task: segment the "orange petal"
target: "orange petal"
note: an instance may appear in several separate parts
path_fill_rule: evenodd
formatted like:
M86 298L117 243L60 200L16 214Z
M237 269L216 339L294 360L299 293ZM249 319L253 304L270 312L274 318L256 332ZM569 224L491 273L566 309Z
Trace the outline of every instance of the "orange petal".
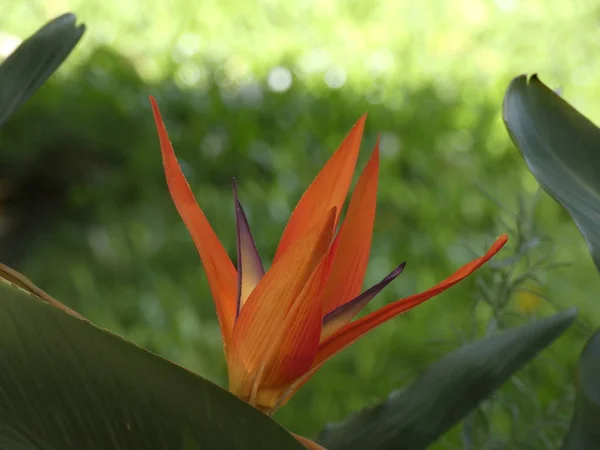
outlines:
M315 442L313 441L298 435L294 433L291 433L294 437L308 449L311 450L326 450L326 449Z
M315 366L320 364L344 348L369 331L396 316L414 307L449 288L463 279L480 267L492 257L504 246L508 239L506 235L501 235L490 248L484 256L476 259L465 265L451 276L432 288L422 293L405 298L385 306L378 310L358 320L347 325L321 343L315 362Z
M150 98L161 147L162 156L168 187L172 198L179 213L187 227L198 250L204 267L215 304L226 351L233 329L236 311L236 297L237 273L229 257L196 201L178 163L157 105L152 95Z
M274 258L274 262L278 260L309 227L313 223L318 220L330 210L335 207L337 211L335 219L336 224L343 206L352 179L359 151L366 115L363 115L354 126L338 149L332 156L300 199L290 218L281 238Z
M271 369L268 365L267 356L277 354L282 343L283 334L287 332L285 325L286 319L301 298L301 294L311 276L328 251L333 232L336 212L334 208L311 227L265 275L258 284L242 309L234 327L232 351L228 358L230 382L230 391L245 399L249 398L258 376L263 377L262 371ZM284 373L268 376L274 385L286 383L291 375ZM319 315L321 306L320 297L309 299L318 302ZM320 317L318 324L320 334ZM279 376L278 382L273 380Z
M361 175L352 195L345 219L336 240L337 247L323 301L323 313L326 314L359 295L361 291L368 262L371 245L373 228L375 218L379 163L379 141L378 141L371 157Z
M262 263L251 233L247 219L241 204L237 196L237 187L234 179L233 184L234 199L236 212L237 236L236 248L237 252L237 263L238 285L237 310L236 317L253 290L264 275L264 271Z

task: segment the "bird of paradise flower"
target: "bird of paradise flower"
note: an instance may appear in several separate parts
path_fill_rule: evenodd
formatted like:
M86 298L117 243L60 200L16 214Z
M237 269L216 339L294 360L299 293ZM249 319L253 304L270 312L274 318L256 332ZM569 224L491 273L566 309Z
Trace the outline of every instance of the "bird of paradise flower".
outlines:
M195 243L204 267L215 304L222 335L229 376L229 391L270 416L282 406L317 372L328 359L374 328L449 288L469 275L496 254L507 241L507 235L501 235L484 255L468 263L437 285L423 292L396 301L357 320L353 320L366 304L403 271L405 263L399 265L378 283L361 293L370 251L375 215L379 165L379 140L351 196L344 222L340 224L340 217L355 169L366 117L361 117L300 199L289 220L281 238L269 270L264 269L234 184L234 199L237 224L237 269L233 264L195 199L178 163L155 99L150 97L159 139L167 183L172 198ZM323 448L306 438L295 436L308 448Z

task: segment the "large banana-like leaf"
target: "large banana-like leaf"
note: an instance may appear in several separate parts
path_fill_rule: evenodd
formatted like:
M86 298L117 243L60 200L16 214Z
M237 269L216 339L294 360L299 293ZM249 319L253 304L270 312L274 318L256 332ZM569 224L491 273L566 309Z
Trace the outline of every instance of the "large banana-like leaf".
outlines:
M72 311L57 307L56 301L42 292L24 277L1 268L0 275L0 449L13 450L200 450L300 450L304 448L290 434L271 419L216 385L194 374L80 318Z
M346 421L329 427L320 434L318 441L330 450L420 450L426 448L505 382L509 377L565 331L573 321L576 315L575 309L571 309L542 320L537 321L518 328L508 330L462 347L430 366L424 374L401 393L392 394L386 402L358 413Z
M66 58L80 39L85 29L84 25L75 26L76 17L69 13L56 18L48 23L21 44L0 66L0 125L48 79Z
M580 357L577 392L575 407L571 425L563 446L563 450L590 450L599 448L600 444L600 330L588 341Z
M534 75L529 79L523 74L513 80L505 94L503 113L505 124L514 142L519 149L532 173L545 190L567 209L585 239L598 269L600 270L600 130L591 122L545 85Z

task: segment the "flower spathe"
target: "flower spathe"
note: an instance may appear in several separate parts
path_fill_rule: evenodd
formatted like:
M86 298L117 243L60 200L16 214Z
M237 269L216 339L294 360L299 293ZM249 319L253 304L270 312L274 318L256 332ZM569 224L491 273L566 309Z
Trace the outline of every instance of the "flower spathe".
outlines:
M379 165L378 142L352 193L343 224L340 217L354 173L366 116L361 117L303 195L291 216L281 238L270 268L265 272L234 185L234 201L237 223L237 267L233 264L195 199L177 161L157 105L151 96L152 109L157 128L168 187L176 207L186 225L199 252L213 297L222 334L228 367L230 391L262 411L271 414L282 405L330 358L370 330L442 292L466 277L490 259L507 241L506 235L500 236L483 256L472 261L431 289L396 301L357 320L353 320L367 303L403 271L404 262L397 267L379 283L361 293L370 251L375 212Z

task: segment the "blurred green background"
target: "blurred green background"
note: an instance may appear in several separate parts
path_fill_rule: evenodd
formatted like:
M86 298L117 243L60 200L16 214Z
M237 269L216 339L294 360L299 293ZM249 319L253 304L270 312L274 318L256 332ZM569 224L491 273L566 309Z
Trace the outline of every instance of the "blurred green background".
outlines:
M596 305L600 282L584 243L567 214L544 193L531 213L537 186L505 132L501 117L501 100L510 80L518 74L536 72L552 87L563 87L565 97L593 120L600 118L599 6L591 0L544 0L370 1L364 0L276 1L206 0L202 2L170 1L11 0L0 3L0 59L49 19L69 10L89 27L83 39L58 73L0 130L0 260L24 272L41 287L94 322L224 385L226 372L214 309L196 250L169 197L161 165L158 144L147 95L156 96L181 163L201 205L232 257L236 252L231 180L234 176L262 256L269 261L294 204L362 112L369 112L360 165L364 164L379 133L383 142L377 222L366 285L378 281L403 259L408 262L406 271L369 306L369 310L433 285L478 253L500 232L512 231L512 242L497 260L527 253L527 258L507 269L488 267L453 289L371 333L328 363L276 417L289 429L310 436L359 409L382 400L418 375L429 363L464 342L478 338L493 329L518 324L565 306L578 305L585 320L504 387L492 400L432 447L439 449L554 448L568 425L576 360L591 325L600 323L600 309ZM481 301L486 294L496 296L507 279L527 279L500 310ZM529 277L528 259L568 265Z

